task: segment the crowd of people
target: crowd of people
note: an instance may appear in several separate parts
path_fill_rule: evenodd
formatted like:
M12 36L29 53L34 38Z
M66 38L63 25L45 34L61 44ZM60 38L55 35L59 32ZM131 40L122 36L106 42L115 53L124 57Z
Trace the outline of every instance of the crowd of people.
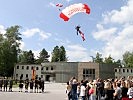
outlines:
M71 77L73 78L71 79L67 82L66 92L68 96L68 100L79 100L80 97L83 100L133 100L133 78L129 78L125 79L126 78L115 79L111 79L103 80L99 78L95 80L87 81L89 80L81 80L79 83L78 81L75 77Z
M12 92L13 90L12 89L13 85L15 85L19 87L19 92L28 92L33 93L33 92L37 93L41 93L44 92L44 80L39 77L40 78L36 77L33 81L33 79L29 80L27 77L26 80L22 80L22 79L21 77L19 81L15 80L14 80L11 78L7 79L9 78L5 77L4 78L0 78L0 91L5 91L6 92L7 91Z

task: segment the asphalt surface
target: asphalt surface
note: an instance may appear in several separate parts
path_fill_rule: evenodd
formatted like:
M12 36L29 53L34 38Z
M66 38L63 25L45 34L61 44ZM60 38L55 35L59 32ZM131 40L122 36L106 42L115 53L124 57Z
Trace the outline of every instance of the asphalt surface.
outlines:
M29 91L27 94L23 88L23 92L19 92L19 88L13 88L13 92L0 92L0 100L67 100L67 94L65 93L66 85L65 83L47 83L46 82L45 87L44 93L30 93ZM30 89L29 90L30 92Z

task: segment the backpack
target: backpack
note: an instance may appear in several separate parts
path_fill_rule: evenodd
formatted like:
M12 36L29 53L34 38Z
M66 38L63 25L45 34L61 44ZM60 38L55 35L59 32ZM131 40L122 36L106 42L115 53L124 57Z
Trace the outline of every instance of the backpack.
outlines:
M94 89L92 88L90 89L89 90L89 95L93 94L94 93Z

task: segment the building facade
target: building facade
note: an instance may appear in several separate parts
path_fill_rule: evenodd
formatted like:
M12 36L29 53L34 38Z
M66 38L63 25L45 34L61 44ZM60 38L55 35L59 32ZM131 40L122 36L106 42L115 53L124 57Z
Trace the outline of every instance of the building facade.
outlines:
M121 67L122 68L118 67L120 68L116 68L114 69L115 73L115 77L118 78L124 77L123 78L133 77L133 68L127 68L123 67L125 68Z
M64 82L63 83L68 81L69 80L73 77L75 77L80 81L84 79L86 79L90 80L100 78L104 79L111 78L115 78L115 73L114 69L118 67L117 66L113 64L103 64L88 62L45 62L47 63L42 63L39 65L26 65L17 64L14 69L14 78L19 80L22 75L24 80L27 76L30 79L32 76L32 68L35 68L36 72L36 75L39 77L44 78L45 81Z
M24 81L27 77L28 78L31 79L32 77L32 72L33 68L34 68L36 72L35 71L36 76L43 78L44 76L45 75L41 74L41 70L43 70L43 67L41 65L31 64L16 64L14 68L14 76L13 74L14 78L15 79L20 80L20 78L21 76Z

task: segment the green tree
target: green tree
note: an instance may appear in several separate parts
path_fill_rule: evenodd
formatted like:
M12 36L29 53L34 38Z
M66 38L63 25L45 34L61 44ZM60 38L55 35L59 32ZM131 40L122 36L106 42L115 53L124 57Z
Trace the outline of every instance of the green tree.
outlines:
M49 53L44 49L42 49L42 50L39 54L39 56L37 60L36 61L37 65L38 64L45 62L49 62L48 58L51 57L47 54Z
M60 60L60 53L59 46L55 46L57 47L54 47L52 54L52 58L51 62L59 62Z
M62 46L60 48L60 61L67 61L65 48Z
M99 63L103 63L103 61L102 54L101 54L97 52L96 56L94 60L94 62Z
M111 56L110 54L108 57L105 57L104 63L114 63L114 61L112 60L114 60Z
M133 67L133 52L130 52L128 51L124 53L123 56L123 60L125 67Z
M17 64L17 56L20 50L19 47L20 45L19 40L20 42L22 38L19 36L21 35L19 31L20 27L21 26L15 25L17 26L12 26L6 29L6 32L3 37L1 34L0 37L2 40L0 42L0 56L1 54L0 61L1 70L0 74L3 76L12 76L13 74L14 66L16 62Z
M57 46L55 47L54 48L52 54L52 60L50 61L54 62L65 61L67 61L65 48L62 46L61 47Z
M19 63L26 64L34 64L35 63L34 52L33 54L31 50L28 51L24 51L19 55L18 60L19 58Z

